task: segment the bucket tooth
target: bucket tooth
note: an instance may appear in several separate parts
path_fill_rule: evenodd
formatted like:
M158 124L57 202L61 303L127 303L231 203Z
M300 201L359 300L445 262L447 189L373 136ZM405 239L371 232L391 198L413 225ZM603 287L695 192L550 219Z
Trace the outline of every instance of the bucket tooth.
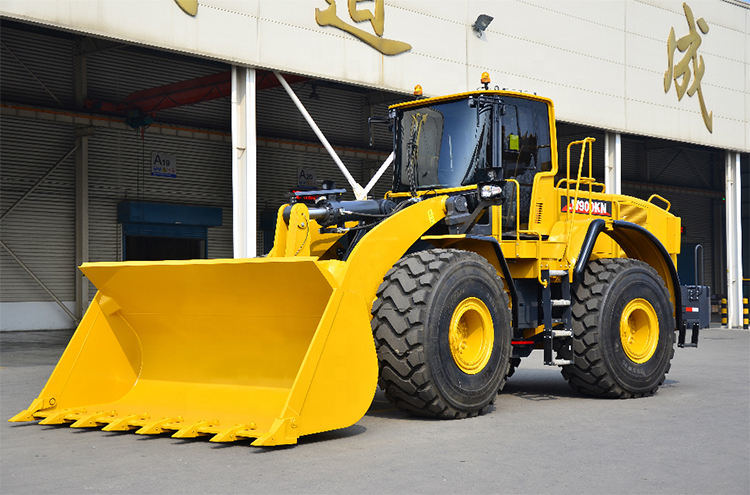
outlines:
M211 432L206 429L211 429L216 426L217 421L208 421L202 420L183 427L172 435L173 438L193 438Z
M147 423L135 432L137 434L159 434L167 430L176 429L183 421L183 417L175 417L171 418L164 418Z
M43 408L44 402L41 398L37 398L30 404L28 408L21 411L12 417L7 421L12 422L23 422L34 421L38 419L34 415L37 411Z
M77 428L98 427L103 423L107 423L111 420L116 417L116 413L112 411L108 413L100 411L99 412L83 416L69 426L73 428Z
M79 419L80 415L85 413L85 410L66 409L55 413L51 414L39 422L40 425L51 425L62 424L66 423L70 421L75 421Z
M138 427L143 426L148 417L144 415L130 415L112 420L109 424L102 428L103 431L129 431L133 427Z
M243 425L238 425L222 430L211 438L209 442L232 442L238 440L238 437L248 437L252 438L257 436L255 422Z

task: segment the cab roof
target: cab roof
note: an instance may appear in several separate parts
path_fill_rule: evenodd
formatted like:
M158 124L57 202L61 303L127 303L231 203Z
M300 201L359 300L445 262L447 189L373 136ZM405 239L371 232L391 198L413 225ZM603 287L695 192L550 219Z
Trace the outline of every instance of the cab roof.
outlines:
M541 101L547 103L550 107L554 106L552 100L548 98L521 92L508 90L478 90L428 98L424 98L400 103L389 106L389 110L394 109L406 109L416 107L420 107L434 104L463 99L475 95L498 95L519 97L537 101Z

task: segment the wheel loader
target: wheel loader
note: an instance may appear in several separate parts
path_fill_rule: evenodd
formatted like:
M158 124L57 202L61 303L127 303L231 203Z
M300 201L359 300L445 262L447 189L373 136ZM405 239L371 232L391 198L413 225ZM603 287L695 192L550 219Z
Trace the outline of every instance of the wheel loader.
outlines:
M416 415L438 418L465 418L489 411L504 384L524 357L539 348L547 365L560 367L566 380L580 393L598 397L629 398L653 395L668 373L675 345L697 345L699 325L691 311L703 306L684 299L675 265L680 246L680 219L669 212L670 202L654 193L648 200L610 193L592 177L593 137L569 143L564 164L559 165L553 101L523 92L490 89L486 80L477 91L405 102L388 108L394 140L393 187L382 199L349 200L334 186L292 191L289 203L278 209L273 248L264 258L83 263L81 270L99 290L40 395L9 421L28 421L149 434L169 433L178 438L208 436L213 443L249 439L257 446L295 444L300 436L351 426L365 415L378 385L396 406ZM688 328L692 328L691 342L684 343Z

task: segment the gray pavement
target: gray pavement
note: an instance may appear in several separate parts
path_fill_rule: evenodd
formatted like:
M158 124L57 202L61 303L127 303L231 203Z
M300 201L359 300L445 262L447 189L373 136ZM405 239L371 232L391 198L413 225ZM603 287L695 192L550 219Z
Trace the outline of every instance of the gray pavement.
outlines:
M454 421L417 420L393 409L379 391L367 415L351 428L303 438L296 447L267 449L250 447L248 442L215 445L203 439L186 440L62 427L0 423L0 491L5 494L28 493L414 493L671 493L750 494L750 331L712 329L704 332L699 349L678 349L666 383L654 397L631 400L605 400L585 398L572 393L556 369L544 367L537 351L524 361L499 398L495 412L476 418ZM6 419L27 405L42 388L69 336L69 332L0 333L0 415Z

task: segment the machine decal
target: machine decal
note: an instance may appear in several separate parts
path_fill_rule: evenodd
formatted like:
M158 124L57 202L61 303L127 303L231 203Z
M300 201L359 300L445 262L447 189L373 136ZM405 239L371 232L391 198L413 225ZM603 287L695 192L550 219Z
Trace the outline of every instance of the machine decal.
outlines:
M598 216L612 217L612 201L596 200L589 200L581 198L578 198L575 208L575 213L590 214ZM566 212L572 209L575 198L572 198L568 201L567 197L561 195L561 211Z

